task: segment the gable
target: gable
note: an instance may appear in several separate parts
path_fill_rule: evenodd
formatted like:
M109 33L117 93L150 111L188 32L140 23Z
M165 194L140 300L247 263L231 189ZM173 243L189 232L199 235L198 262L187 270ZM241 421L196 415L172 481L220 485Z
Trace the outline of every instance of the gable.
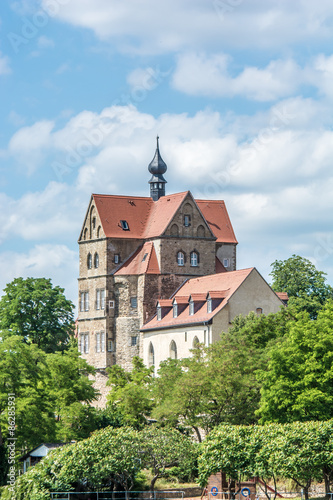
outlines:
M79 242L97 239L101 238L105 238L105 233L102 225L102 221L93 196L92 196L89 203L82 228L80 233Z
M200 238L204 238L215 239L215 237L190 192L188 192L170 220L166 229L162 235L165 236Z

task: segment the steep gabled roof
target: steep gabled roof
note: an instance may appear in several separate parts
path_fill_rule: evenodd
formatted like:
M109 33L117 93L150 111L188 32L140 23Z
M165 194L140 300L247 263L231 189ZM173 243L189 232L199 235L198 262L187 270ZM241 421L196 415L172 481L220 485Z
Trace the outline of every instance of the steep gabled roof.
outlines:
M192 196L189 191L164 196L155 202L149 197L124 196L92 194L92 203L94 203L99 215L105 236L111 238L148 239L161 236L165 231L182 203L188 195ZM233 230L225 205L223 201L209 200L194 200L213 234L217 238L217 242L232 243L237 243ZM128 227L123 227L121 221L125 221Z
M153 274L160 274L160 270L153 242L146 242L145 244L139 247L133 255L128 258L114 274L115 276L122 275L130 275Z
M250 268L241 270L205 276L187 280L179 289L173 297L176 301L179 296L183 302L185 296L188 300L191 295L200 294L209 295L216 300L220 300L219 304L214 308L211 313L207 313L207 305L206 301L202 303L202 306L197 309L193 315L189 315L189 306L185 307L174 319L172 309L159 321L156 315L141 328L142 331L156 330L183 325L200 324L208 322L226 305L231 297L251 273L256 268Z
M198 206L209 225L213 233L216 237L218 242L233 243L237 243L237 241L233 229L224 201L220 200L195 200Z

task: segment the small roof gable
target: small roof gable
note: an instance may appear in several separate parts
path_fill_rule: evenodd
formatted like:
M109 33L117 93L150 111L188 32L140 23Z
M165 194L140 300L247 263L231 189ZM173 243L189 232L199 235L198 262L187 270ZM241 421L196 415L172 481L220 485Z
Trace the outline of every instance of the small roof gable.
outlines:
M181 325L202 324L210 321L228 302L231 297L255 268L251 268L241 270L205 276L187 280L179 289L173 297L173 301L182 303L191 296L200 295L209 296L215 299L220 299L220 303L213 309L211 313L208 313L206 302L202 302L202 306L197 309L194 314L190 315L188 306L181 311L175 319L171 310L159 321L156 315L141 328L142 331L156 330Z
M226 207L224 201L220 200L195 200L198 206L216 238L217 238L217 242L232 243L236 244L238 243L234 233L233 229Z
M122 275L130 275L153 274L161 274L155 250L153 242L147 242L138 248L118 269L114 274L115 276Z
M31 456L35 457L40 458L44 457L50 450L55 448L64 446L67 443L42 443L33 449L27 452L19 458L20 462Z

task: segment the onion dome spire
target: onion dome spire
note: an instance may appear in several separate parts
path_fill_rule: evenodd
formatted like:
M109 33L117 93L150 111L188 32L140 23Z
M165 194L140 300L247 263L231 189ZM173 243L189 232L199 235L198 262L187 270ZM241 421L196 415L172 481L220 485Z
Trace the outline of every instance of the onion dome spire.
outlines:
M155 154L153 160L149 163L148 169L152 176L149 182L150 186L150 192L151 198L156 202L160 197L165 195L165 185L167 181L164 179L163 175L167 170L167 165L163 160L160 153L159 148L159 136L157 136L157 145Z

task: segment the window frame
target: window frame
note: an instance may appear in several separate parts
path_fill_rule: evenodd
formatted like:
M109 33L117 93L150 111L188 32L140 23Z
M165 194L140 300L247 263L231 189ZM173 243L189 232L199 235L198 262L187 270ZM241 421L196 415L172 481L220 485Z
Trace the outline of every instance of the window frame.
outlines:
M199 263L199 256L198 252L194 250L190 254L190 266L193 267L198 267Z
M94 268L96 268L96 270L99 266L99 254L96 252L95 251L94 258Z
M178 251L177 254L177 264L179 267L183 267L185 264L185 253L182 251Z
M93 265L92 259L92 255L90 251L87 256L87 269L92 269L92 263Z

